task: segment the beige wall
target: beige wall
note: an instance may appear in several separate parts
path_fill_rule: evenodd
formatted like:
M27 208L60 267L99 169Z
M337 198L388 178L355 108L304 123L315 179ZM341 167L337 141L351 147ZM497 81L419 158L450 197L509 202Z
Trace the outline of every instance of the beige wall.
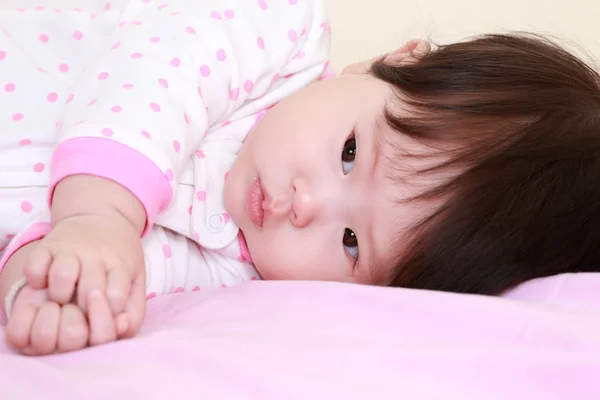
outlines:
M333 31L333 44L332 65L338 70L347 63L397 48L405 40L415 37L427 37L442 43L453 41L475 34L487 32L502 32L508 30L524 30L559 35L582 45L600 60L600 0L397 0L327 0Z

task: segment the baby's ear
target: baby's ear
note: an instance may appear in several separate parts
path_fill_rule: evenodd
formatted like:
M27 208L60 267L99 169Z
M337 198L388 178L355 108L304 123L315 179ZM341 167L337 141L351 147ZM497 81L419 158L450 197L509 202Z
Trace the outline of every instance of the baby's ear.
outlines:
M413 63L426 56L431 52L431 45L428 41L421 39L413 39L400 48L392 52L385 55L384 58L389 64L396 65L403 65Z
M400 65L412 63L429 54L431 50L431 46L428 41L420 39L413 39L400 48L383 56L384 60L390 64L395 65ZM369 60L352 64L343 69L341 75L350 74L363 74L369 72L374 62L382 58L380 55Z

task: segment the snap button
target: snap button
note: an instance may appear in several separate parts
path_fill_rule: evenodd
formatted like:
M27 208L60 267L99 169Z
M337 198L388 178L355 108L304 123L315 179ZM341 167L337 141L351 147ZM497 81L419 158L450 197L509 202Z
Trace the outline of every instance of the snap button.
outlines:
M214 233L222 231L225 225L225 221L223 216L220 213L214 212L210 214L209 214L207 218L207 225L209 230Z

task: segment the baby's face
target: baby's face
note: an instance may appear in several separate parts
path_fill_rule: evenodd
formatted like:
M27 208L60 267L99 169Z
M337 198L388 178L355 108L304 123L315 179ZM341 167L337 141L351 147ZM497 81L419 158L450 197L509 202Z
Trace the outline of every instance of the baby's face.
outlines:
M430 205L397 202L421 192L424 182L412 184L407 174L419 166L415 160L398 160L396 146L410 153L423 152L423 146L390 128L383 117L384 106L392 97L390 86L370 76L362 73L351 73L312 85L283 101L266 114L249 135L227 179L225 191L225 204L232 218L240 227L246 239L250 254L258 271L264 279L313 280L382 284L389 278L392 260L402 249L401 233L432 210ZM401 163L392 167L391 158Z

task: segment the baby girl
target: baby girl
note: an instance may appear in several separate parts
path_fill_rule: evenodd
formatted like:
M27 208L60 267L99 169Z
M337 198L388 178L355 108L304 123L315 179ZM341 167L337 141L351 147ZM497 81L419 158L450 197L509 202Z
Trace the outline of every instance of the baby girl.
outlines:
M414 41L381 57L347 67L339 77L333 77L328 67L330 33L322 0L204 0L129 0L121 8L108 3L98 12L36 9L0 11L0 122L2 129L0 165L1 233L5 248L0 265L0 305L8 317L6 336L14 348L31 355L70 351L134 336L143 321L146 300L158 295L225 287L253 280L314 280L496 294L528 279L569 271L598 269L600 236L586 228L597 225L600 196L590 185L599 182L600 83L597 74L574 56L543 39L525 36L488 36L431 50L426 42Z

